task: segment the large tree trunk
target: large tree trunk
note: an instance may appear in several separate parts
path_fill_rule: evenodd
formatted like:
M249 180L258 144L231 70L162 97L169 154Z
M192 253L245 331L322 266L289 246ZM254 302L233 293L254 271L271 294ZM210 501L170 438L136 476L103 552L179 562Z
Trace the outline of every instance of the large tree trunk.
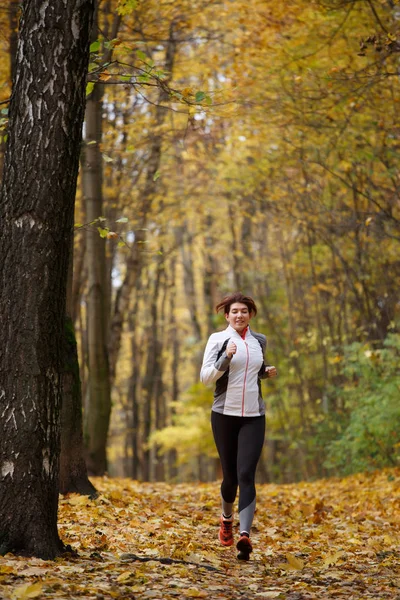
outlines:
M2 336L0 353L0 554L10 551L52 559L64 550L57 529L62 361L66 284L85 97L85 84L88 60L89 36L93 6L92 0L52 0L27 1L23 2L23 12L17 57L16 74L10 108L10 120L0 210L0 329Z

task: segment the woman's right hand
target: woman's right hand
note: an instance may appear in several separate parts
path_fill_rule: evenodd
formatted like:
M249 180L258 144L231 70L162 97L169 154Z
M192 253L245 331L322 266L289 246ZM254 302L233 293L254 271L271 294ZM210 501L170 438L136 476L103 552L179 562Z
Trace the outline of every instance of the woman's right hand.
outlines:
M228 358L232 358L232 356L236 353L237 349L237 348L236 344L232 341L230 341L227 346L226 351Z

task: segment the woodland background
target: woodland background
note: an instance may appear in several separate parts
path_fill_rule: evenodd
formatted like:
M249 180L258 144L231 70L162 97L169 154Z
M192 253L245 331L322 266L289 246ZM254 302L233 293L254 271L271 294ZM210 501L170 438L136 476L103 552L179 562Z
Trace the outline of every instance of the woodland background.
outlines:
M213 307L224 294L239 290L254 296L260 311L252 326L268 337L267 361L278 367L279 377L263 383L267 410L267 442L258 473L261 481L288 482L398 465L400 443L399 366L400 203L399 50L400 3L391 0L271 1L132 0L102 0L97 13L98 27L93 36L74 240L74 267L67 307L77 336L89 472L152 481L215 480L218 466L208 421L213 392L198 383L202 353L209 333L226 325ZM18 2L11 0L0 7L0 89L2 140L4 145L18 18Z

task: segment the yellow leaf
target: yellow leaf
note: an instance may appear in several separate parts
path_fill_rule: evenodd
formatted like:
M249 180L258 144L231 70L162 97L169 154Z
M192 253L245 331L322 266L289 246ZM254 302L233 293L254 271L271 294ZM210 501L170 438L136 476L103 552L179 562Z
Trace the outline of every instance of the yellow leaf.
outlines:
M89 497L85 496L76 494L72 494L68 499L68 503L73 506L85 506L90 503Z
M120 583L124 583L126 582L135 576L135 573L131 571L124 571L117 577L117 581Z
M304 562L291 553L286 553L286 558L291 568L297 570L302 570L304 567Z
M43 587L42 583L38 582L34 584L29 583L15 589L13 593L13 598L16 600L26 600L30 599L37 598L42 595Z
M12 566L4 565L0 565L0 574L5 574L14 573L14 569Z
M343 551L339 551L331 554L328 554L325 558L323 564L324 567L327 568L332 565L336 565L337 563L344 554L344 552Z
M192 598L204 598L208 597L208 593L207 592L203 590L199 590L196 588L190 588L187 590L183 590L183 595Z
M193 89L188 87L187 87L183 89L181 93L186 98L193 95Z

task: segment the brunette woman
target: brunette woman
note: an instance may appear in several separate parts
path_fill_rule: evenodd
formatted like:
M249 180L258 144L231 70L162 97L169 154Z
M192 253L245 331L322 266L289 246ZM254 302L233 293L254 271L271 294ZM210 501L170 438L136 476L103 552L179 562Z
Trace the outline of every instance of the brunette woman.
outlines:
M234 543L232 527L234 502L239 487L239 512L240 536L237 543L238 559L248 561L252 548L250 533L256 505L255 472L263 447L265 431L265 408L261 393L261 379L277 376L277 372L275 366L266 366L264 362L264 354L266 347L266 337L262 334L252 331L249 326L250 319L257 314L257 306L252 298L237 292L224 298L216 307L217 311L223 311L228 325L226 329L211 335L206 346L200 376L201 381L206 384L215 384L214 401L211 414L211 421L214 438L221 462L223 477L221 488L222 512L220 519L219 539L222 545L230 546Z

